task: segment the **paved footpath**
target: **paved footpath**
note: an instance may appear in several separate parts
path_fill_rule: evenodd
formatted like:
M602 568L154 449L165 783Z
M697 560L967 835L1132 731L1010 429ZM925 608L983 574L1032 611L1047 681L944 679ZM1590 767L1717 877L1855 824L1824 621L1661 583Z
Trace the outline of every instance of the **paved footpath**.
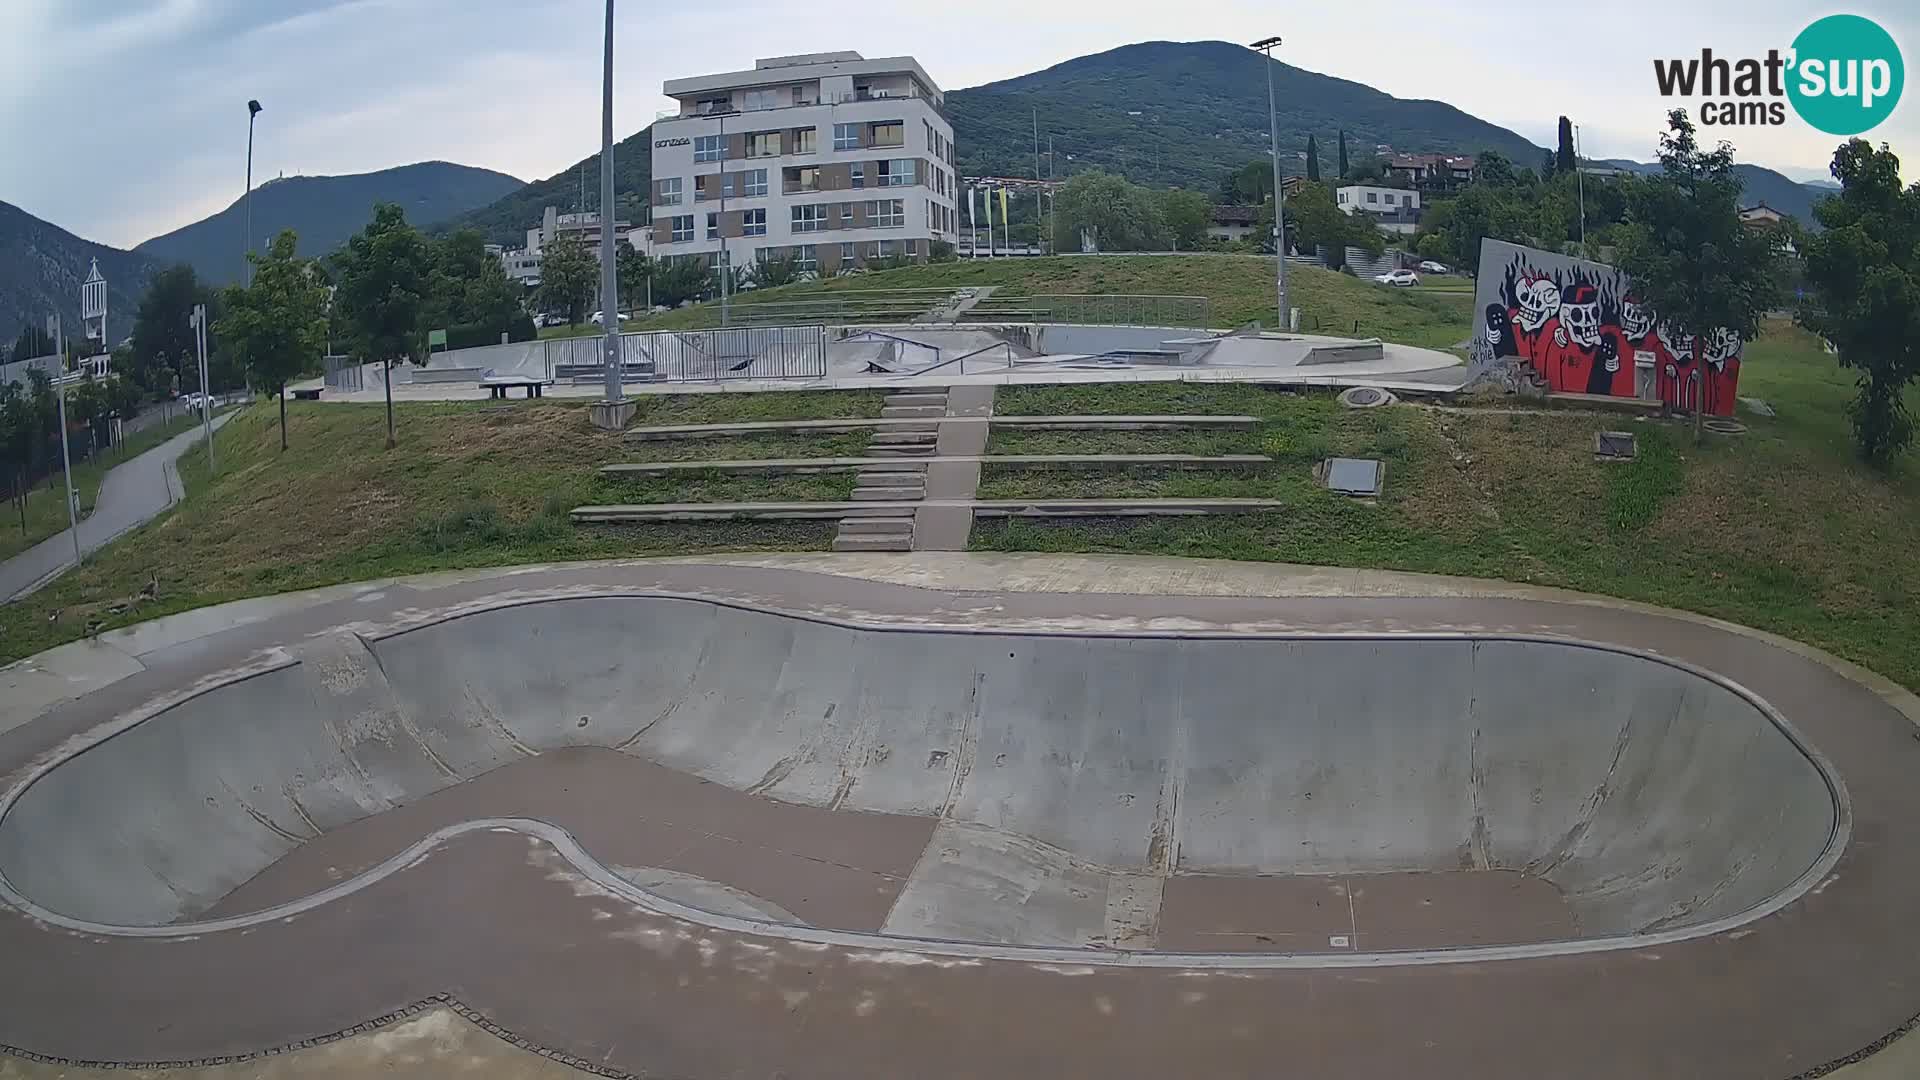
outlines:
M198 426L114 468L106 473L92 513L78 524L81 551L90 553L177 504L185 493L175 465L180 456L199 445L204 436ZM0 602L15 599L33 591L72 564L73 552L72 529L65 530L0 564ZM214 428L223 426L233 413L213 417Z

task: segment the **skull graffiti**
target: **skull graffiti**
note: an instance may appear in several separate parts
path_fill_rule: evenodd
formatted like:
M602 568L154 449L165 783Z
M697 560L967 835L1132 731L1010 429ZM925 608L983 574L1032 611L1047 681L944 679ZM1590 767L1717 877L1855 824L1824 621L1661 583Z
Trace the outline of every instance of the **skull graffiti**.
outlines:
M1655 314L1652 309L1641 303L1637 296L1630 293L1623 299L1620 323L1621 328L1627 338L1632 341L1641 341L1652 331L1655 321Z
M1572 284L1563 289L1559 309L1560 323L1569 341L1583 349L1592 349L1598 346L1602 335L1598 291L1590 284Z
M1558 312L1561 303L1560 290L1552 280L1542 277L1531 277L1521 285L1518 292L1519 310L1515 320L1527 333L1536 333Z
M1684 362L1691 362L1695 340L1694 336L1671 323L1661 323L1658 328L1659 338L1668 353Z
M1733 331L1725 327L1712 330L1704 338L1701 345L1703 359L1716 371L1723 369L1728 360L1738 355L1741 348L1741 338Z

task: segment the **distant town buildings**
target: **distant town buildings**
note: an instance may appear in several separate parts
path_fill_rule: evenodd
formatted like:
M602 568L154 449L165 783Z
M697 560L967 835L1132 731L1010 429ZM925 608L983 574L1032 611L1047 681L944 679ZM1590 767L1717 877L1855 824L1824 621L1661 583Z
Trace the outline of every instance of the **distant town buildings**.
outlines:
M1472 182L1475 173L1476 159L1471 156L1432 154L1396 154L1385 158L1384 167L1388 177L1402 180L1418 187L1447 189Z
M1420 193L1415 190L1368 185L1346 185L1335 190L1337 208L1348 214L1367 213L1383 230L1410 234L1416 231L1420 215Z
M952 127L944 115L943 93L911 56L868 60L856 52L828 52L756 60L755 69L666 81L662 92L679 103L679 112L656 120L652 133L652 250L656 258L694 257L741 266L778 253L794 255L802 270L825 275L878 258L926 258L935 240L954 242L960 229Z
M1228 241L1238 241L1254 234L1257 230L1260 210L1259 206L1241 205L1217 205L1211 208L1206 233L1207 238Z

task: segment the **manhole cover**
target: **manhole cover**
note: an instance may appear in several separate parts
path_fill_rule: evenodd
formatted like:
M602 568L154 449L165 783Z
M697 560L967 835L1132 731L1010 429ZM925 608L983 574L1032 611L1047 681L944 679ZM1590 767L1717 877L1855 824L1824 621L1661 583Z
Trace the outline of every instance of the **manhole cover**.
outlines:
M1721 418L1709 418L1702 421L1702 427L1718 434L1735 435L1744 433L1748 430L1745 425L1737 421Z
M1631 460L1635 457L1637 448L1635 435L1625 432L1597 432L1595 438L1595 455L1600 460Z
M1351 408L1373 408L1393 403L1395 399L1391 393L1377 388L1369 387L1353 387L1339 394L1338 400L1345 406Z
M1344 494L1370 496L1378 494L1381 488L1384 469L1383 463L1375 459L1334 458L1327 461L1325 469L1326 483L1330 490Z

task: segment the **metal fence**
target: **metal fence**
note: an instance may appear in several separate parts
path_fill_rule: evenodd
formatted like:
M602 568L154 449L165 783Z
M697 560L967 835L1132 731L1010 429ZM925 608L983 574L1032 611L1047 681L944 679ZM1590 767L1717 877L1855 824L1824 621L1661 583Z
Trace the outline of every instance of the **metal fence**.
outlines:
M824 325L752 326L702 330L645 332L622 335L623 361L649 363L655 378L667 381L714 381L732 379L775 379L824 378L827 370L827 332Z
M968 322L1005 322L1070 323L1100 325L1206 328L1210 325L1210 302L1206 296L1127 294L1057 294L1009 295L998 292L986 297L961 316Z
M340 392L360 391L363 387L363 372L361 362L349 356L329 355L324 358L324 384L327 388Z

